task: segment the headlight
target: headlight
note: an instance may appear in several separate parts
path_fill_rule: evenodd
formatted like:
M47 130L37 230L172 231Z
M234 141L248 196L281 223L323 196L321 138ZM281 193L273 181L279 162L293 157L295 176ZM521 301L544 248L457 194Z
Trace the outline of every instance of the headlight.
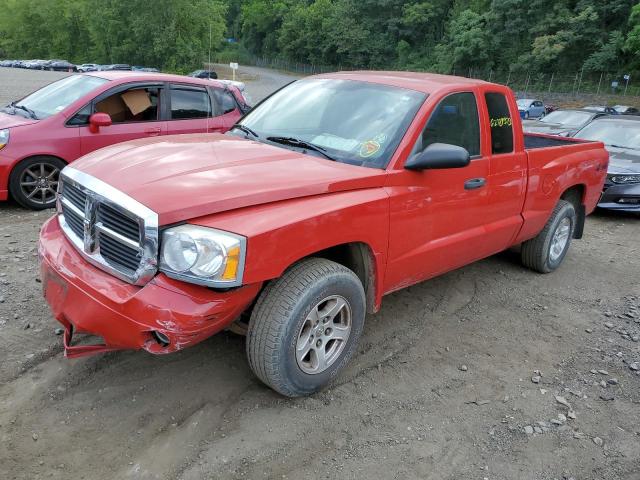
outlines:
M608 175L609 179L612 183L619 184L627 184L640 183L640 174L633 174L629 175L619 174L611 174L613 175Z
M246 250L246 241L244 237L210 228L192 225L183 225L168 229L163 232L161 249L160 270L172 278L207 286L221 288L238 286L242 285L242 280Z
M6 146L9 141L10 133L9 129L2 129L4 130L0 130L0 150Z

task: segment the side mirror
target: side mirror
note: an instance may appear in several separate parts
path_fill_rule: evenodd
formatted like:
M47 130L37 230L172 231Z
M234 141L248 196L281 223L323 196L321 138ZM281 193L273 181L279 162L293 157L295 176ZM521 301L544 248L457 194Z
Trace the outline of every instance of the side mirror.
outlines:
M109 114L101 112L98 112L91 115L89 119L89 128L92 133L98 133L101 126L102 127L106 127L112 125L112 120Z
M438 169L459 168L466 167L470 162L470 154L465 148L454 145L441 143L435 143L430 145L420 153L407 160L405 164L405 168L411 170Z

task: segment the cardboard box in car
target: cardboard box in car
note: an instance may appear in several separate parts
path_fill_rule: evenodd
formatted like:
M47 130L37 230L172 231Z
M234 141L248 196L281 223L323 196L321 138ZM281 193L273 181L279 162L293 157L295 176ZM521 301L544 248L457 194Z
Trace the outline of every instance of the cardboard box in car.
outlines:
M100 102L96 106L96 112L103 112L109 114L113 122L122 122L126 120L126 111L127 107L124 102L120 97L120 95L113 95Z
M145 90L142 89L138 90L132 90L125 92L121 95L122 99L130 111L133 116L135 116L151 107L151 103L148 92Z

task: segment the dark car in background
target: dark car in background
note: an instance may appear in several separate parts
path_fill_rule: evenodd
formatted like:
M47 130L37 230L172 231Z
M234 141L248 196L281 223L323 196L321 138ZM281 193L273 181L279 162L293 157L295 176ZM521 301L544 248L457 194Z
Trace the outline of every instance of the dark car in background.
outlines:
M78 71L77 67L73 64L66 60L50 60L45 66L45 70L56 71L73 72Z
M538 120L523 120L522 124L524 132L563 136L567 137L572 135L595 119L607 115L602 112L593 111L582 109L561 109L553 112Z
M640 115L640 110L637 108L630 106L620 105L616 105L612 108L619 114L626 115Z
M640 117L618 115L599 118L582 129L574 136L581 139L600 141L604 143L610 155L610 159L607 176L603 189L603 193L598 206L607 209L640 213Z
M131 71L132 69L130 65L126 64L110 64L106 65L102 65L99 69L101 71Z
M215 79L219 78L216 72L212 70L196 70L196 71L189 73L188 76L196 78L200 78L204 79L208 78L211 79Z
M591 105L583 107L584 110L588 110L600 112L605 113L611 115L617 115L618 113L614 107L598 105Z

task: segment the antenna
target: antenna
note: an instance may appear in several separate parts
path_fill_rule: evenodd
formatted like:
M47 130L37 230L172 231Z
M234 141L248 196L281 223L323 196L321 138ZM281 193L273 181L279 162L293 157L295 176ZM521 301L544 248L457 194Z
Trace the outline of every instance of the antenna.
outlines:
M209 79L210 79L211 71L211 58L212 38L212 30L211 21L209 24L209 53L208 57L207 74Z

